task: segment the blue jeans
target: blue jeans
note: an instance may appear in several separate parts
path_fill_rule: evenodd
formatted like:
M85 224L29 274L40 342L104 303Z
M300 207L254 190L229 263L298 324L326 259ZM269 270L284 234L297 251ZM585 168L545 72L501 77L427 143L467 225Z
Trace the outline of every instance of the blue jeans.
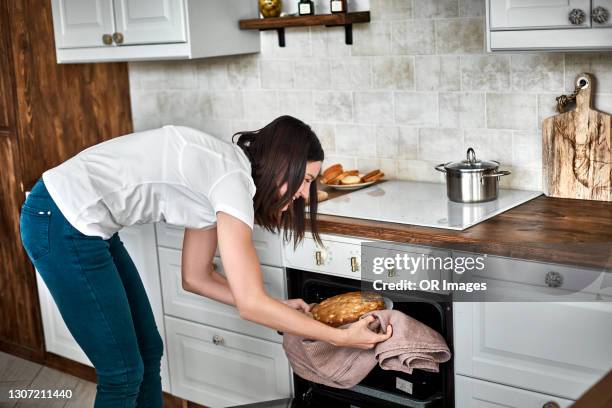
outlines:
M163 343L155 322L150 304L140 277L134 264L116 232L108 241L100 237L84 235L67 221L50 196L41 177L36 183L21 209L20 228L22 243L33 264L48 288L70 332L95 367L98 380L95 407L163 407L160 372L160 363L163 352Z

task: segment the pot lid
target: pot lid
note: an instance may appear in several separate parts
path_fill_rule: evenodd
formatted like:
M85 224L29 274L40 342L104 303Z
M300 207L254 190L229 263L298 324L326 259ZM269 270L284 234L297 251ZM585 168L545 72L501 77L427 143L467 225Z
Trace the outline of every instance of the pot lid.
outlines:
M467 149L466 159L458 162L450 162L445 164L444 167L447 170L463 172L477 172L487 170L496 169L500 166L499 162L493 160L491 161L484 161L476 159L475 151L471 147Z

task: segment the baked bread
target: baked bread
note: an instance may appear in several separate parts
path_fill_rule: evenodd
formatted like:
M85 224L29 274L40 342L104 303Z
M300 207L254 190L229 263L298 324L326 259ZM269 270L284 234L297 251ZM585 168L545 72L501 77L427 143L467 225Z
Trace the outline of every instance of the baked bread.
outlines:
M311 311L314 319L333 327L338 327L359 320L359 317L368 312L376 310L381 310L385 309L385 304L382 296L374 292L364 292L356 291L345 293L328 298L313 307Z
M341 173L336 176L328 180L327 184L340 184L340 181L344 178L349 175L347 172L341 172Z
M384 173L379 170L381 169L376 169L372 171L361 177L361 181L364 182L376 181L383 177Z
M322 177L322 182L326 184L330 184L330 180L337 178L339 175L343 173L343 169L341 164L337 163L330 166L323 172Z
M361 182L361 178L357 175L347 175L340 180L340 183L344 185L357 184Z

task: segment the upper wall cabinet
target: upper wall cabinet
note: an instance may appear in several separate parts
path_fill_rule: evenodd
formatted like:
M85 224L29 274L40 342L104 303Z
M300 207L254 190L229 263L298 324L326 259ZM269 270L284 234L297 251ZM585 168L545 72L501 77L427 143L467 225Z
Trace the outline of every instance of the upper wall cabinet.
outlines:
M248 0L52 0L52 7L57 59L58 63L123 61L138 60L185 59L259 52L259 36L257 32L239 30L239 19L250 18L258 15L257 2Z
M567 51L604 50L612 50L612 0L487 0L487 44L489 51L526 50L548 50L552 51L563 50Z

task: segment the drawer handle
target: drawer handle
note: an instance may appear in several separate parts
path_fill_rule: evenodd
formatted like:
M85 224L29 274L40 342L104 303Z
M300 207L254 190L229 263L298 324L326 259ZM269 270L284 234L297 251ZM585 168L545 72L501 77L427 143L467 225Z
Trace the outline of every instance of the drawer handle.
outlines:
M218 335L213 335L212 340L215 345L220 345L224 344L224 339L222 336Z
M358 271L359 268L357 260L357 257L351 257L350 260L351 267L351 271L354 272Z
M322 260L322 252L320 251L316 251L315 254L315 261L317 266L318 266L322 265L323 261Z
M560 405L557 403L553 401L548 401L541 407L544 408L560 408Z
M609 19L609 13L607 9L603 7L600 6L596 7L592 10L592 20L599 24L603 24L607 22Z
M568 17L569 20L572 25L579 25L583 24L586 18L586 15L584 11L580 9L572 9L569 14Z
M546 275L545 277L545 281L546 285L552 288L556 288L561 286L563 283L563 276L558 272L553 271L549 271Z
M102 36L102 40L103 44L107 45L111 45L113 40L112 37L113 36L109 34L105 34Z

